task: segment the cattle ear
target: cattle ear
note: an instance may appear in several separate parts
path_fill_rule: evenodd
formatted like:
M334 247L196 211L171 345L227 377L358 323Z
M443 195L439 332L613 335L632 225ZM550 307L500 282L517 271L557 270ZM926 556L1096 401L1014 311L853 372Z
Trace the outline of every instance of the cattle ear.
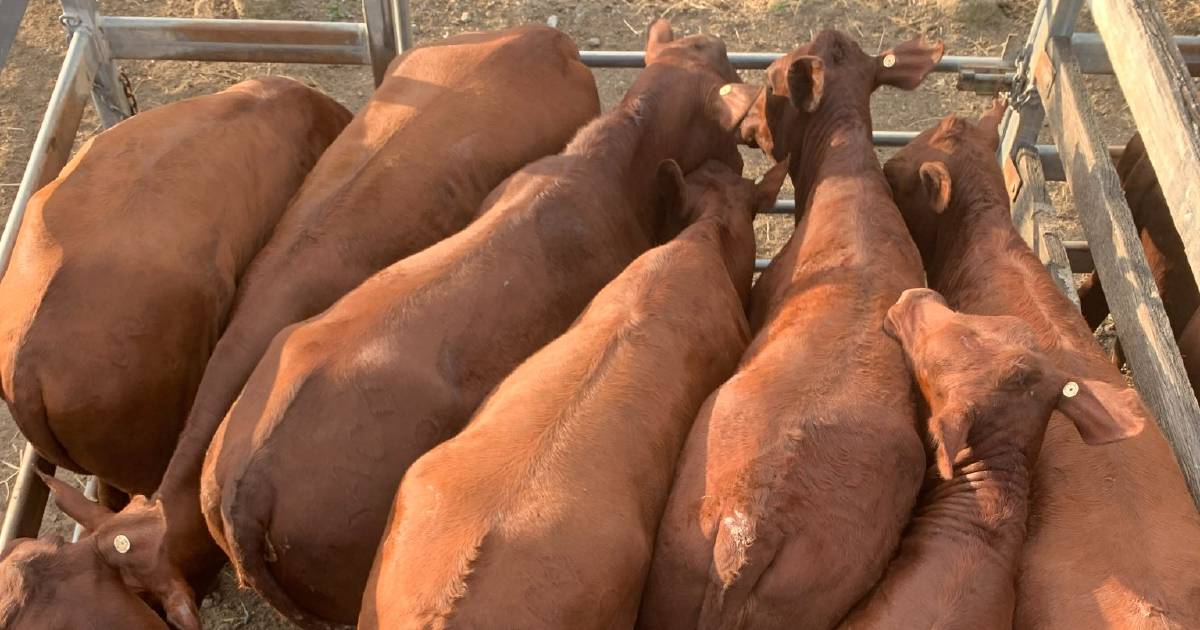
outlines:
M756 184L756 212L766 212L774 206L781 188L787 176L790 160L790 156L776 164L763 175Z
M1072 420L1080 435L1087 444L1098 445L1118 441L1137 435L1152 418L1136 391L1132 388L1097 380L1066 380L1057 406L1059 410Z
M65 513L86 529L94 530L106 520L112 516L113 512L101 505L88 499L82 492L66 483L52 476L38 471L39 475L52 492L56 505Z
M945 299L940 293L928 288L911 288L905 290L894 304L886 312L883 325L885 333L900 343L911 364L913 352L924 325L928 325L928 315L931 311L918 312L919 308L931 302L936 307L933 313L939 317L952 316L953 314Z
M664 231L663 235L664 240L674 236L686 226L686 186L681 168L675 160L667 159L659 163L656 175L656 201L660 214L663 219Z
M672 29L669 20L662 18L658 18L648 27L648 34L647 43L645 49L645 62L647 65L653 62L663 47L674 39Z
M887 85L907 90L915 89L936 66L944 54L945 46L942 42L927 43L922 36L919 36L884 52L876 57L876 86Z
M819 107L823 93L824 79L824 63L819 57L811 56L800 56L793 60L788 69L787 75L788 97L794 107L800 110L811 113Z
M958 454L964 449L973 419L974 412L969 405L952 403L929 419L927 429L934 449L936 465L942 479L948 480L952 478L954 463Z
M922 164L919 170L920 179L928 202L937 215L943 213L948 207L951 196L951 178L945 163L938 161L932 161Z
M163 609L169 622L178 630L203 630L195 600L189 588L181 585L177 585L169 591L168 596L162 600Z
M768 121L767 108L768 90L763 89L752 104L739 126L738 143L745 145L759 148L769 156L773 154L774 142Z
M999 126L1002 120L1007 107L1007 100L1003 97L997 97L993 102L992 106L987 112L982 115L976 126L985 134L993 150L999 147Z
M763 91L762 87L741 83L728 83L717 89L712 104L715 111L715 118L723 129L730 131L737 129L747 116L755 102Z

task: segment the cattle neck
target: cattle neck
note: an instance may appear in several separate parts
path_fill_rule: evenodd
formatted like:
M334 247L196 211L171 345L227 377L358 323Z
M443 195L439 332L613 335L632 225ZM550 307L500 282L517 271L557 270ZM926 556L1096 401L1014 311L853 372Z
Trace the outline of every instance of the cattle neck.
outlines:
M875 153L871 135L871 119L866 96L827 101L806 120L801 120L802 135L791 143L789 171L803 205L798 205L796 232L772 265L764 281L755 289L753 326L756 330L781 312L794 286L805 286L818 268L841 277L845 285L866 288L873 296L893 295L920 282L920 260ZM881 316L890 302L868 306Z
M962 452L954 465L953 476L948 480L941 479L935 466L931 466L927 476L928 482L911 526L912 536L947 542L956 541L959 548L986 548L996 552L1005 565L1013 569L1024 539L1033 464L1022 448L1002 433L972 441L971 448ZM1020 404L1005 413L1019 413Z
M701 216L679 236L707 240L718 251L725 269L737 293L742 304L748 303L750 288L750 281L753 275L753 256L752 234L738 234L740 226L731 225L731 219L714 213L710 214L706 213ZM752 228L744 226L747 232Z
M877 211L865 204L845 204L847 191L859 195L878 195L890 201L890 190L874 150L869 99L848 95L843 98L826 100L814 113L809 115L800 142L794 143L791 153L793 157L789 170L799 198L805 200L804 212L797 212L797 222L815 210L834 210L843 216L847 211L872 212Z
M973 313L1018 315L1033 325L1045 347L1062 346L1079 351L1092 348L1095 344L1085 326L1078 326L1079 312L1060 292L1041 262L1032 252L1013 226L1006 194L1000 185L979 179L953 188L950 203L939 224L934 250L927 268L929 286L942 293L955 308ZM1016 286L1020 287L1019 295L1013 294Z
M615 107L582 130L564 151L563 155L576 155L588 159L592 172L605 181L619 183L636 208L642 208L644 199L653 198L657 189L657 170L660 163L669 159L677 161L685 173L693 170L709 157L720 159L719 155L689 155L695 135L713 134L716 129L703 129L707 121L689 125L687 121L699 121L703 115L704 101L690 97L698 79L694 73L667 63L655 63L646 68L621 102ZM726 140L732 153L737 155L732 133ZM740 170L740 161L735 166Z

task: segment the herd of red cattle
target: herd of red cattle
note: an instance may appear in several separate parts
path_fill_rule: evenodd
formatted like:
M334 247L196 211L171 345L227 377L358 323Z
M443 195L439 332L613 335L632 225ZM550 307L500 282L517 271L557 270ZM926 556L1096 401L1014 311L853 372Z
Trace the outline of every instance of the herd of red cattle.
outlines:
M871 140L870 96L879 85L916 89L944 52L918 38L871 57L846 35L827 30L770 66L765 87L741 83L717 37L676 37L661 19L649 29L645 68L619 105L601 116L595 82L568 36L544 26L462 35L404 53L358 116L295 80L265 77L140 114L95 137L30 204L0 296L0 385L19 428L52 463L99 479L99 502L50 477L57 504L88 530L80 541L18 539L0 553L0 629L201 628L198 605L225 563L277 609L302 627L419 628L865 628L1200 629L1200 518L1157 423L1014 228L996 155L999 106L974 123L950 115L880 167ZM1200 358L1200 298L1143 151L1132 145L1121 166L1180 344ZM794 236L752 287L755 213L770 207L789 174L799 199ZM739 144L759 147L777 163L758 183L743 178ZM1098 284L1086 286L1083 304L1093 324L1107 314Z

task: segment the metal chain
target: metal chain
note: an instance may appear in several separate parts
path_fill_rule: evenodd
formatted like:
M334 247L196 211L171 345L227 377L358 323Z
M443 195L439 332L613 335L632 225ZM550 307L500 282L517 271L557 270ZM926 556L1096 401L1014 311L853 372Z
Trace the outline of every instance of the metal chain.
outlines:
M120 68L118 74L118 78L126 98L129 104L131 116L139 112L138 103L132 87L131 82L124 68Z
M59 18L59 22L66 29L65 38L68 44L76 29L82 24L82 20L78 16L63 14Z
M1018 109L1025 105L1037 94L1035 85L1028 75L1033 71L1030 66L1033 57L1031 47L1026 45L1017 57L1015 65L1015 74L1010 97L1010 104L1014 109Z
M118 68L118 79L130 109L130 115L137 114L140 109L129 77L124 68ZM61 14L58 21L67 29L66 37L68 44L75 33L83 24L83 20L78 15ZM123 109L119 107L101 91L96 94L113 112L119 112Z

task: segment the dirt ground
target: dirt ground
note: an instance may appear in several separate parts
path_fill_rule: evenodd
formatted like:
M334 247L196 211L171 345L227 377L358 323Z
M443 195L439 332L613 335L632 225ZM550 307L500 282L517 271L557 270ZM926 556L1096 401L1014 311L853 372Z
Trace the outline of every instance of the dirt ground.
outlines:
M641 49L646 25L657 16L671 17L677 33L709 32L725 38L731 51L783 51L825 28L837 28L856 36L869 53L919 34L945 41L949 55L998 55L1008 34L1027 34L1035 0L1002 0L999 10L963 20L942 11L937 0L413 0L414 34L419 43L464 31L499 28L529 22L545 23L551 17L585 49ZM61 9L55 0L29 0L29 7L6 67L0 73L0 209L7 216L65 49L64 31L58 21ZM369 69L362 67L145 61L120 63L131 79L138 102L143 109L191 96L213 92L253 75L284 74L304 79L356 110L366 101L373 89ZM355 0L100 0L102 13L116 15L362 21L361 5ZM981 113L989 100L955 90L953 75L933 75L917 92L905 93L885 87L873 102L875 128L881 130L921 130L950 112ZM225 575L220 590L204 604L204 619L208 628L291 628L249 591L239 590L231 576ZM1110 144L1125 143L1133 127L1113 78L1092 78L1094 103ZM0 511L6 503L23 443L5 409L0 411ZM1200 34L1200 3L1195 0L1158 0L1176 34ZM756 225L760 257L773 255L791 234L791 217L760 217ZM632 70L599 70L597 76L606 108L618 100L637 72ZM1063 184L1054 190L1062 227L1068 238L1082 238ZM71 522L51 507L43 530L69 535ZM96 116L89 111L81 127L80 140L100 131ZM748 152L748 176L765 171L766 161ZM1093 31L1085 15L1079 28ZM758 80L760 73L745 72L747 80ZM59 473L79 484L78 476Z

